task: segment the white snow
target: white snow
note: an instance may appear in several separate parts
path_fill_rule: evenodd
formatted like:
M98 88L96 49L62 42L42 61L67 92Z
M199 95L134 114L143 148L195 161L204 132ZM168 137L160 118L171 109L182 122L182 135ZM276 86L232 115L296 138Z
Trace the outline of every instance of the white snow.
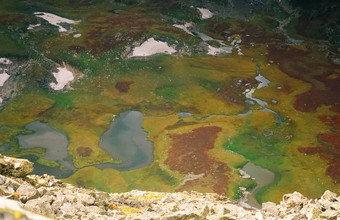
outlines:
M0 58L0 64L4 64L7 65L12 64L12 61L6 58Z
M151 38L146 41L142 43L139 47L135 47L131 56L130 57L146 56L150 56L156 54L162 53L167 54L172 54L178 51L171 47L165 42L159 41L157 41L153 38Z
M7 81L10 76L9 74L5 73L1 73L0 76L0 87L2 87L6 81Z
M208 46L208 54L211 55L216 55L222 52L222 50L220 48L216 48L209 45Z
M209 44L208 46L208 54L211 55L217 55L221 53L232 53L232 47L225 46L223 47L218 48L210 46Z
M62 23L66 23L71 24L75 23L75 21L55 15L51 13L41 12L35 12L34 15L43 19L47 21L52 25L57 26L59 28L59 32L66 32L67 30L59 24Z
M57 90L62 90L67 84L67 83L71 82L74 78L73 73L65 68L58 67L58 72L53 74L57 82L57 83L52 82L52 83L49 84L52 89Z
M208 19L212 17L213 17L214 14L210 11L208 9L202 8L196 8L200 11L201 15L201 18L204 19Z
M73 36L74 38L78 38L81 37L81 34L74 34Z
M28 25L30 26L26 29L28 30L35 29L33 28L38 27L42 24L36 24L34 25Z
M172 25L175 27L183 30L187 33L193 36L194 36L189 30L189 28L192 28L192 23L186 23L182 25L176 24Z

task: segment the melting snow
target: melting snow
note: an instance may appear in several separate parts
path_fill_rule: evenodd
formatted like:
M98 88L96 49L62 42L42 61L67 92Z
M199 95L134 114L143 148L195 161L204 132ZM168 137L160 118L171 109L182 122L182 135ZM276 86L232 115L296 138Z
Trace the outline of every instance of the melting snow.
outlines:
M26 29L28 30L35 29L33 28L38 27L42 24L36 24L34 25L28 25L30 26Z
M182 25L176 24L172 25L175 27L183 30L187 33L194 36L190 31L189 28L192 28L192 23L186 23Z
M135 47L131 56L130 57L146 56L150 56L156 54L162 53L167 54L172 54L178 51L171 47L165 42L159 41L157 41L153 38L151 38L146 41L142 43L139 47Z
M201 15L202 20L203 19L207 19L213 17L214 14L210 11L208 9L202 8L196 8L200 11Z
M55 90L62 90L67 84L67 83L71 82L74 78L73 73L65 68L60 68L59 66L57 73L53 73L54 76L57 82L57 83L52 82L51 84L50 82L50 87Z
M4 64L7 65L12 64L12 61L8 60L10 59L4 58L0 58L0 64Z
M74 34L73 36L74 38L78 38L81 37L81 34Z
M7 81L10 76L10 75L4 72L0 74L0 87L2 87L6 81Z
M35 12L34 15L38 17L42 18L47 21L51 24L58 27L59 28L59 32L66 32L67 30L59 24L64 23L72 24L76 22L75 21L55 15L51 13L41 12Z

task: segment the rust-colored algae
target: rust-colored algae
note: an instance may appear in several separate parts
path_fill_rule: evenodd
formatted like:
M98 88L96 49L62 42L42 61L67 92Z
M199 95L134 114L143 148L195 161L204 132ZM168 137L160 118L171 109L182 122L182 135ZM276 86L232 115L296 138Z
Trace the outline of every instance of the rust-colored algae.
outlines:
M181 134L175 134L171 135L173 142L173 147L168 152L168 158L165 162L172 170L176 170L183 174L187 174L202 175L202 178L187 181L183 186L178 189L180 191L198 185L204 187L211 185L214 192L221 194L225 192L227 186L228 178L225 173L228 169L226 164L215 160L207 155L207 151L214 147L214 143L218 133L222 130L220 127L212 126L207 127L202 127L192 130L192 132ZM204 179L204 178L210 179L208 181Z
M134 83L133 81L121 81L123 82L118 82L115 84L115 88L121 93L127 93L129 91L130 87L130 85Z
M93 150L91 148L87 147L78 147L77 150L78 155L82 157L86 157L90 155L91 155L91 154Z
M315 154L324 152L324 148L322 147L300 147L298 148L299 152L304 153L308 155L313 155Z
M122 13L118 15L110 14L98 14L89 16L86 20L90 25L89 30L85 37L85 42L88 48L92 54L96 54L105 52L116 49L120 45L139 40L145 36L147 32L148 27L150 27L155 21L146 17L142 10L134 10L130 13Z

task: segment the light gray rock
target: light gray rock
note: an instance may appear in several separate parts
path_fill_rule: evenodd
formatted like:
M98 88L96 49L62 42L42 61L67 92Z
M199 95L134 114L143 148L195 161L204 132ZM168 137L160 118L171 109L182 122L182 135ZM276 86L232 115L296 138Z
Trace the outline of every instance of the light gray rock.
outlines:
M19 195L20 200L25 202L25 201L36 198L38 197L38 193L37 189L30 184L29 183L25 183L21 185L20 186L16 191Z
M30 200L25 203L24 208L31 211L35 213L39 213L39 214L53 218L55 217L55 213L50 204L50 202L52 198L49 196L45 196L38 199L34 199Z
M105 214L106 211L103 209L97 206L88 206L87 208L86 206L86 211L84 212L89 213L101 214L101 215Z
M66 202L67 203L62 204L62 206L60 208L61 215L66 218L72 218L72 216L75 216L78 210L76 208L74 204Z
M19 206L21 204L15 201L0 197L0 207L1 219L8 220L14 219L18 219L18 216L21 216L20 219L31 220L50 220L50 219L37 214L33 214L32 212L25 210Z
M3 185L6 181L6 177L2 175L0 175L0 185Z
M276 204L271 202L265 202L267 203L263 203L262 206L261 212L266 216L271 217L278 216L279 212L279 210L277 206L276 208Z

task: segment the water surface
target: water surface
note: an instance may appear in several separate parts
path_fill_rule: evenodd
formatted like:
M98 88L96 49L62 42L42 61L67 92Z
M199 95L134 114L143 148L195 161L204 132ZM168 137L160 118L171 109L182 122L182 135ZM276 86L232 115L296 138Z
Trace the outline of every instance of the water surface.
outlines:
M116 169L120 171L124 171L142 168L148 166L152 163L154 158L153 156L154 146L152 142L148 140L146 132L142 129L143 113L136 111L126 111L128 112L121 113L119 118L115 119L111 124L110 129L102 135L100 139L99 146L101 148L112 157L122 162L118 164L107 163L96 165L96 167L101 169L108 168L112 168Z

